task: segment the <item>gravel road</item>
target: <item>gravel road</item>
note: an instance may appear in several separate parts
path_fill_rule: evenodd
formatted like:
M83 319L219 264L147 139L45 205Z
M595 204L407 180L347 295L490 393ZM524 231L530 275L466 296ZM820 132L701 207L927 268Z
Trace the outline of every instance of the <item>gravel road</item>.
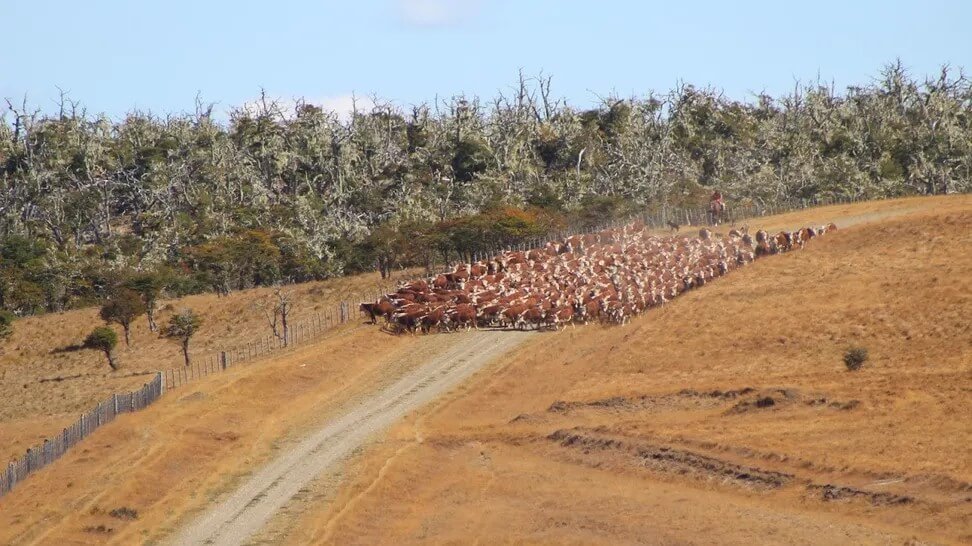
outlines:
M499 331L478 331L455 335L455 341L450 348L431 357L423 364L394 383L340 417L309 435L288 452L267 464L242 486L174 535L173 544L239 545L262 528L274 514L304 486L330 467L341 462L353 451L411 411L418 408L459 384L491 361L519 345L529 334L521 332Z

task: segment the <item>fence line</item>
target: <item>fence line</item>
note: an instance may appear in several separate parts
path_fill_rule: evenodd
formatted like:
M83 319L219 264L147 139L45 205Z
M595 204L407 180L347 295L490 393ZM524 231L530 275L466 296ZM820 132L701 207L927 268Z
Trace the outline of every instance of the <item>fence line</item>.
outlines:
M143 409L159 398L165 390L164 380L162 372L157 372L154 378L139 389L123 394L115 394L98 404L95 408L80 416L79 420L67 427L59 434L29 449L20 459L8 463L7 467L0 472L0 496L6 494L16 485L32 473L40 470L65 454L70 448L102 426L114 420L118 415Z
M330 306L296 322L288 323L286 335L281 331L279 336L267 335L254 338L247 342L235 346L222 348L219 352L190 359L192 365L167 369L162 371L167 389L174 389L201 378L221 372L245 362L261 358L267 355L315 341L332 328L349 322L357 316L357 303L363 301L374 301L385 295L395 283L390 278L387 283L376 286L373 292L351 294L335 305Z

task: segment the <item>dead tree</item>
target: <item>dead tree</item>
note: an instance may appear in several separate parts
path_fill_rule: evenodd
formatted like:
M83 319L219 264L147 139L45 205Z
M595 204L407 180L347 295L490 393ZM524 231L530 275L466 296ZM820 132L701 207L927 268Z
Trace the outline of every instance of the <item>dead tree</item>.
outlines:
M293 291L276 287L272 294L268 295L265 300L257 303L257 307L263 312L265 317L274 337L282 341L284 347L289 346L289 327L288 322L293 303Z

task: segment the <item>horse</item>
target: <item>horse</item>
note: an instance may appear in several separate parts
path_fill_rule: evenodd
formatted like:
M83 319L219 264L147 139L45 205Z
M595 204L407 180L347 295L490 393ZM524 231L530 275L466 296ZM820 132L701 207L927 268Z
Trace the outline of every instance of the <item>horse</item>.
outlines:
M718 200L712 200L709 205L708 216L709 214L709 224L715 226L727 220L727 207L724 201Z

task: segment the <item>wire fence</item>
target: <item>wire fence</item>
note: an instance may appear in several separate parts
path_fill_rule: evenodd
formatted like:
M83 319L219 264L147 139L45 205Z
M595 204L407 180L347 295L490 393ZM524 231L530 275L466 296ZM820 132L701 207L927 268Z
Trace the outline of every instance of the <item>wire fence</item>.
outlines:
M289 324L286 330L280 328L279 335L270 334L253 338L247 342L200 357L190 358L190 365L172 368L162 371L167 389L174 389L198 379L222 372L246 362L317 340L333 327L347 323L359 315L358 304L363 301L375 301L390 291L397 281L412 278L410 274L400 274L396 277L391 276L376 285L372 291L355 293L345 296L345 299L330 307Z
M118 415L143 409L159 398L165 390L164 380L162 372L156 372L152 380L139 389L125 394L115 394L100 403L90 411L80 416L79 420L67 427L59 434L31 448L20 459L8 463L7 467L0 473L0 496L7 493L31 474L45 467L62 456L73 446L102 426L114 420Z

